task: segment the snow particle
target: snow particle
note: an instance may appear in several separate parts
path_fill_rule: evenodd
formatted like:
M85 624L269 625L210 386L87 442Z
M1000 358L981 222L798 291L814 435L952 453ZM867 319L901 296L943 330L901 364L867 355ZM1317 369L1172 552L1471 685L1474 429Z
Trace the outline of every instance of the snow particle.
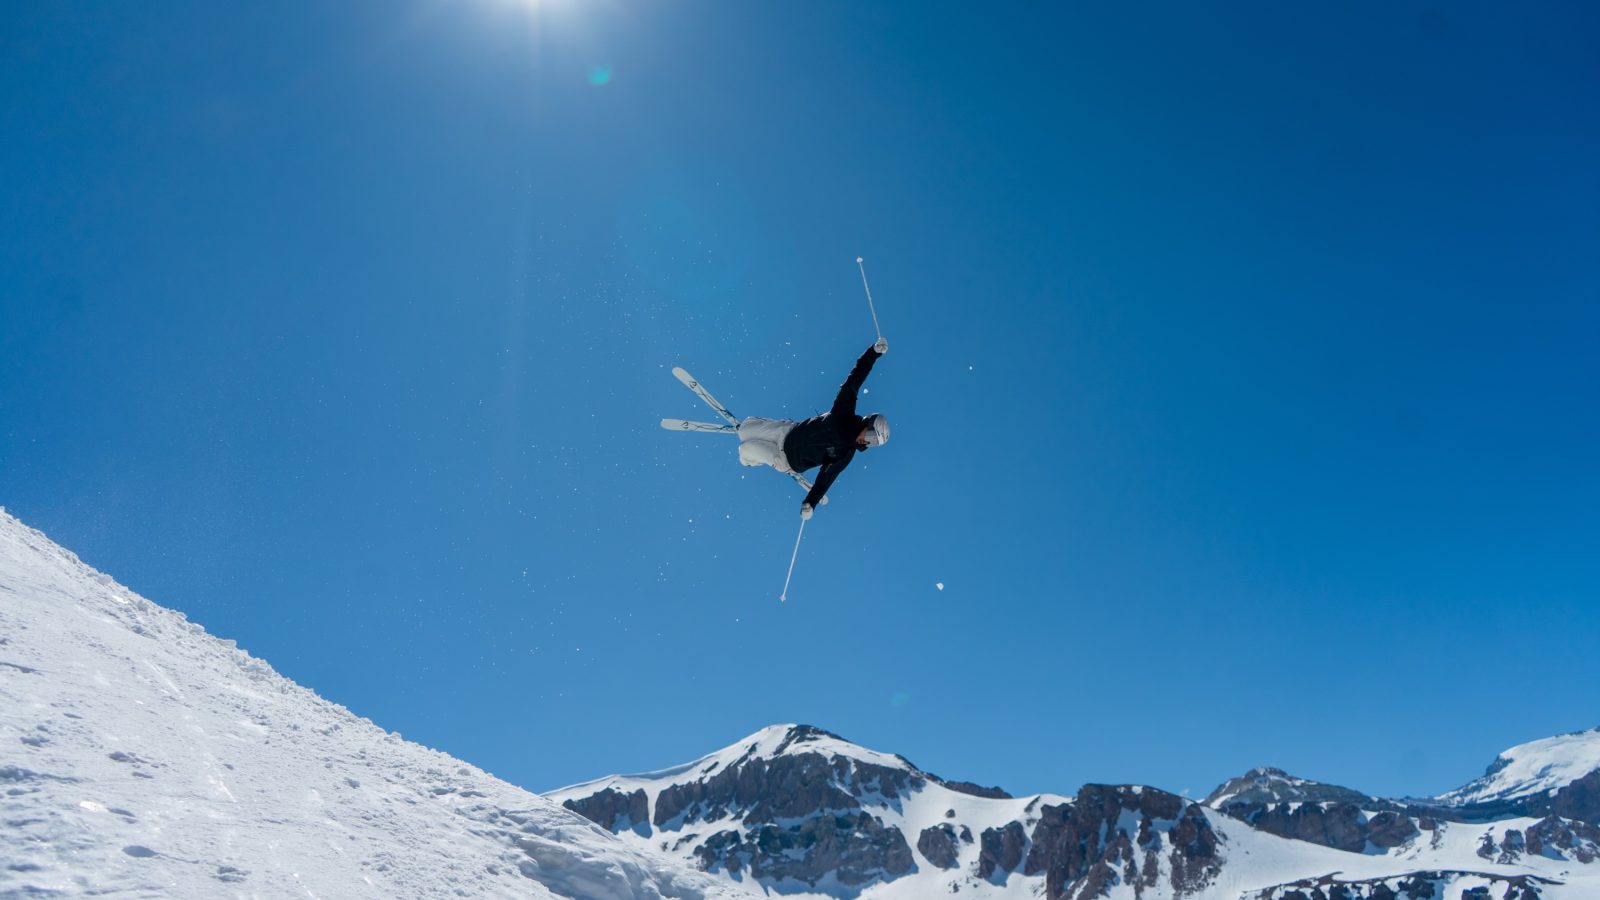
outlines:
M936 582L936 589L942 591L945 586L943 582Z

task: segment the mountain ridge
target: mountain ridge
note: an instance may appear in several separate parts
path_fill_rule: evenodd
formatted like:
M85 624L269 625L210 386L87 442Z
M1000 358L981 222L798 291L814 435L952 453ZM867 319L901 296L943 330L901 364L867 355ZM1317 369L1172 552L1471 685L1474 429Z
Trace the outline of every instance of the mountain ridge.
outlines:
M1122 896L1237 897L1236 888L1290 900L1337 886L1350 897L1385 897L1398 890L1464 890L1498 884L1511 896L1564 898L1562 878L1600 858L1600 827L1556 816L1502 816L1485 825L1442 803L1379 798L1263 766L1224 782L1199 803L1151 786L1086 784L1073 795L1041 794L1003 799L961 794L901 756L863 747L813 725L771 725L687 764L633 776L609 776L545 793L603 825L693 862L705 871L788 895L884 899L953 892L995 898L1041 894L1051 900Z

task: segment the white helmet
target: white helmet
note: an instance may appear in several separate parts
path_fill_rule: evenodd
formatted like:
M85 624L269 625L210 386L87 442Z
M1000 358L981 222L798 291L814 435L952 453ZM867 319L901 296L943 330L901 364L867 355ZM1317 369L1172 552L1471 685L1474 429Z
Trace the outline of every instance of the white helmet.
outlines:
M865 421L867 426L873 433L869 438L869 443L874 446L881 446L887 443L890 435L890 428L886 418L881 414L873 414L866 417Z

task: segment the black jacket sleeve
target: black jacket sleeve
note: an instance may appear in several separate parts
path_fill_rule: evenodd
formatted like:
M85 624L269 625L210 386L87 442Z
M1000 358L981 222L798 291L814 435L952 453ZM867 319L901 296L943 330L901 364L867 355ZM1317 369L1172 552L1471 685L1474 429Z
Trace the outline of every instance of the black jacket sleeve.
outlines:
M840 389L831 409L832 416L854 416L856 412L856 405L859 392L879 355L874 346L870 346L857 361L854 367Z
M819 469L812 488L803 502L810 505L814 509L820 504L823 497L833 482L854 457L856 453L852 452L837 461L831 461L823 464Z

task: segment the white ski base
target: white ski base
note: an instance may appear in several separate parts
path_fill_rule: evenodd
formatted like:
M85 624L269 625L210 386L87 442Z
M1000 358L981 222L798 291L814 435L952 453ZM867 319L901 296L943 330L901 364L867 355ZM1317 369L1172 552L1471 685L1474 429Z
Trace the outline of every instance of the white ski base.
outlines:
M703 422L674 418L662 418L661 427L666 430L736 434L738 430L732 425Z
M672 370L673 375L729 423L731 427L726 430L736 430L741 421L705 389L702 384L683 368L675 366ZM717 429L709 423L694 423L683 420L662 419L662 428L673 429L677 426L667 424L672 421L704 427L681 429L707 431ZM813 487L813 483L797 473L787 473L795 482L809 494ZM828 498L825 494L821 499L819 505L827 505Z

